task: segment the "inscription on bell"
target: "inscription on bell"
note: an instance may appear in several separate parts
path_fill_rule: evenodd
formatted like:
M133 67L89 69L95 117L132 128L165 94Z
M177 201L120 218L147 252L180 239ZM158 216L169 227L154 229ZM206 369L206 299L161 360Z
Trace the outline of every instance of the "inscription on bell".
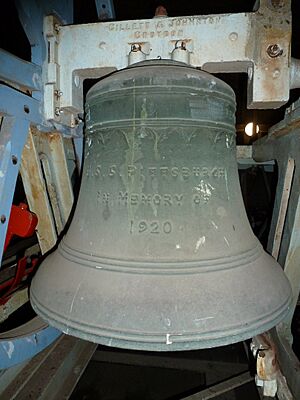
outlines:
M98 191L97 194L97 199L98 203L105 205L114 206L116 205L121 206L136 206L140 205L147 206L161 206L165 207L178 206L182 206L187 200L191 204L196 206L200 206L209 202L212 196L212 191L215 189L209 185L198 193L190 195L186 194L169 194L153 193L149 194L143 193L130 193L127 191L120 191L117 193L113 193Z
M130 193L127 191L120 191L116 194L105 192L97 191L97 201L102 204L117 205L125 206L130 205L134 206L136 205L161 206L165 206L167 207L175 205L176 206L180 206L183 204L184 196L183 194L162 194L156 193L152 194L140 193Z
M208 178L224 178L226 172L224 167L218 166L209 167L203 166L175 166L171 167L167 166L151 166L147 167L132 165L128 165L124 169L114 164L113 165L105 166L99 164L95 166L89 165L86 170L86 177L112 178L117 176L131 178L141 174L147 177L176 178L188 179L193 177Z
M145 220L137 221L131 220L130 223L130 234L141 234L145 233L154 234L169 234L173 231L173 226L171 221L149 221Z

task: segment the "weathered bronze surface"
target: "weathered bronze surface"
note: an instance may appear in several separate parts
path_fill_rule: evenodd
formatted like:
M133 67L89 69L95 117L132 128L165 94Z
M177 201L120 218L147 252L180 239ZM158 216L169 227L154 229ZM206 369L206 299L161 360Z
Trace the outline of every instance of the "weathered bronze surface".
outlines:
M86 116L85 156L81 188L76 210L71 226L56 251L49 255L39 268L31 286L31 302L38 314L51 324L69 334L102 344L133 349L165 351L195 349L218 346L240 341L267 330L279 322L286 314L290 301L290 286L281 268L263 249L251 231L244 208L239 184L235 151L235 99L233 91L227 84L208 74L178 63L152 60L116 73L96 84L87 95Z

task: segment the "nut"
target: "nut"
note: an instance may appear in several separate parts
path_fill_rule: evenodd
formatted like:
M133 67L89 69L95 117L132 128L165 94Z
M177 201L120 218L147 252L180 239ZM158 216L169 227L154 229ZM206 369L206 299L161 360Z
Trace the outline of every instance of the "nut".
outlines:
M178 40L175 45L175 49L178 49L179 48L183 50L186 50L186 42L181 40Z
M63 113L63 110L58 107L56 107L55 110L55 115L57 116L61 116L59 115Z
M271 44L273 45L269 45L267 49L267 53L271 58L275 58L281 56L283 53L283 48L282 50L278 44Z
M63 94L63 92L59 90L54 90L54 95L58 98L62 96Z
M55 23L54 25L54 29L58 34L60 30L60 27L58 23Z
M141 45L139 44L132 44L131 47L131 51L133 52L137 52L142 50Z

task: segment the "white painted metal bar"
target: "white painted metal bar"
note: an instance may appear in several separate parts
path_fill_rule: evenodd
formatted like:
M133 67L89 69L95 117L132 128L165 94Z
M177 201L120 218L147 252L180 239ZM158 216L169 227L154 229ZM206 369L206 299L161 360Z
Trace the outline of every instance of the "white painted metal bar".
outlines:
M277 260L278 258L282 237L285 220L289 201L292 184L294 174L295 164L295 159L289 158L287 162L284 179L283 183L282 194L278 215L273 242L271 254Z

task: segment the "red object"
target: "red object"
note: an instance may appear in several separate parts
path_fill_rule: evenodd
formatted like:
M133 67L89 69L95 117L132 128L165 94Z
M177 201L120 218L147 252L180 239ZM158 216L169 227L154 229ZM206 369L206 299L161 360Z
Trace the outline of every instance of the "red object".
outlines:
M6 250L13 236L18 236L24 238L32 236L35 231L38 221L38 219L36 215L28 210L28 206L24 203L20 203L19 206L12 205L8 227L4 247L4 251ZM0 304L1 305L5 304L19 285L23 282L21 281L32 272L37 264L38 259L32 259L29 266L27 257L24 257L18 260L16 273L14 277L0 284L0 293L6 289L5 293L1 293Z
M38 219L36 215L28 210L28 206L24 203L20 203L19 206L12 205L8 227L4 247L4 251L5 251L11 240L13 236L17 236L25 238L32 236L38 223Z
M3 293L1 295L0 301L0 305L2 305L6 303L9 299L13 293L22 282L22 280L33 272L38 262L38 258L35 258L31 260L31 264L28 268L28 262L27 257L23 257L18 261L16 275L12 278L1 284L0 285L0 291L1 293L4 289L8 289Z

